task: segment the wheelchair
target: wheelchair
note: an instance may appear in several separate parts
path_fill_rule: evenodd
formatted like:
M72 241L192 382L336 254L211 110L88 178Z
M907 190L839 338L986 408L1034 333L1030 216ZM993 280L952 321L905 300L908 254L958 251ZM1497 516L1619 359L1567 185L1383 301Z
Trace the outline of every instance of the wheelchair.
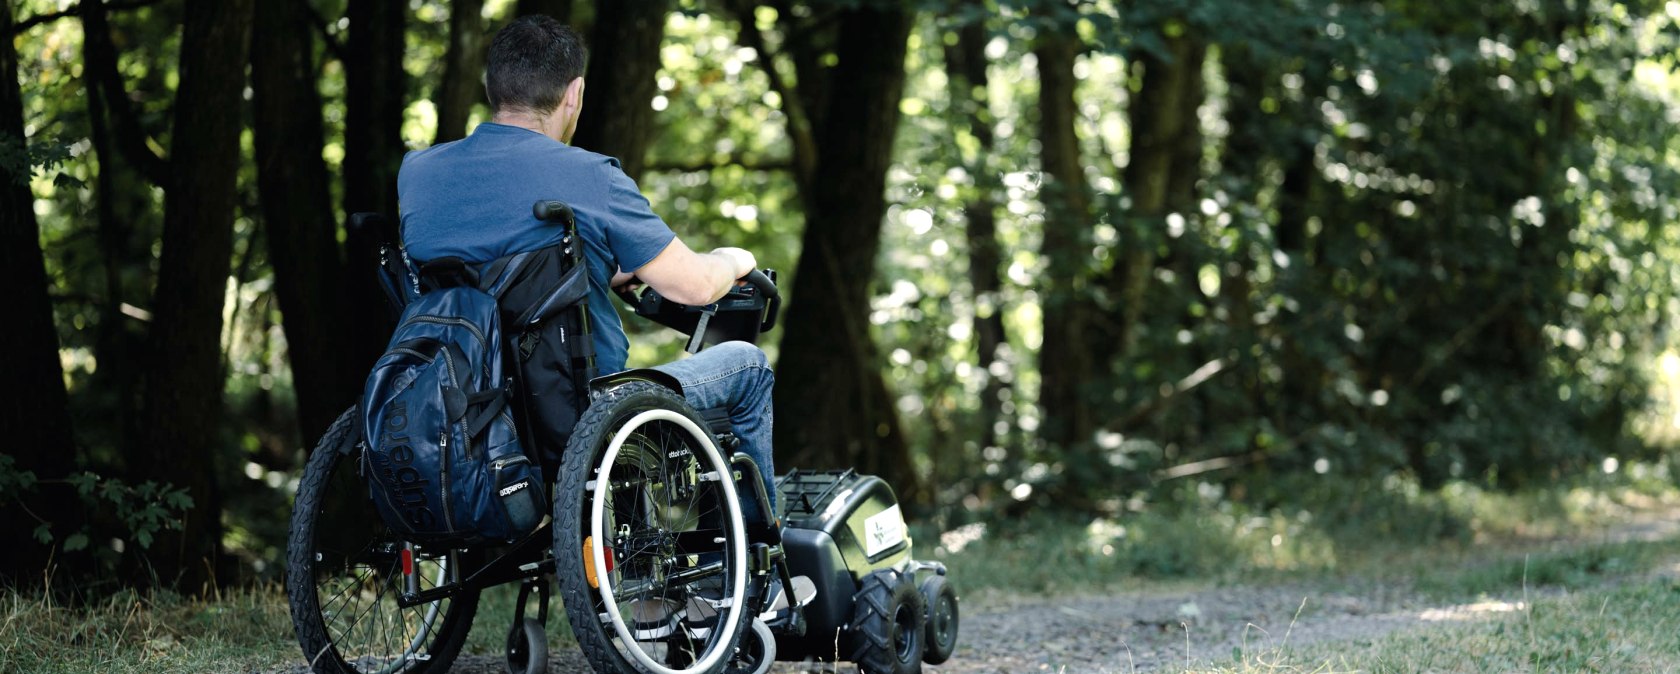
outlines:
M299 643L312 671L339 674L447 672L466 641L486 587L519 584L504 655L512 674L546 672L549 596L557 584L576 643L597 673L762 674L781 656L835 659L839 644L870 673L906 674L949 657L956 635L956 596L945 582L944 566L910 559L910 540L891 490L881 480L847 471L793 472L777 481L785 506L773 509L756 463L736 449L725 410L691 409L674 378L654 370L635 370L594 378L586 299L576 286L584 265L573 213L558 200L535 203L534 216L565 230L547 256L498 261L481 269L483 286L517 286L509 349L523 349L519 327L543 325L570 335L570 401L579 414L562 447L527 447L551 487L552 512L537 529L504 543L465 548L403 540L376 514L362 470L361 412L351 407L326 432L308 460L295 500L287 552L287 595ZM640 297L619 293L640 315L690 335L690 353L726 340L751 341L774 325L781 304L773 273L755 272L723 299L708 307L677 306L647 288ZM351 247L375 252L376 279L397 309L423 285L423 275L401 250L393 223L374 214L351 217ZM553 397L541 401L516 372L516 386L527 400L519 425L523 437L541 439L532 405L556 406ZM749 524L742 519L742 498L753 498L762 512L786 513L786 527ZM773 603L773 577L784 590Z

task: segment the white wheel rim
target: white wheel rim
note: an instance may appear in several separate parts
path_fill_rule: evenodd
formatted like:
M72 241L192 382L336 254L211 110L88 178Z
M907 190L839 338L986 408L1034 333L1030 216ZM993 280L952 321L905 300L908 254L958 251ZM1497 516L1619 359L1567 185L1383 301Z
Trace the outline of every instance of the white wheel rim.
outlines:
M621 642L627 645L632 657L641 668L654 674L680 674L708 670L725 655L727 645L720 640L701 658L687 669L674 669L654 661L640 648L635 646L637 640L623 620L613 594L610 574L605 572L606 566L604 553L606 538L603 534L604 506L610 482L610 469L624 444L633 432L650 421L666 421L674 423L699 440L701 453L722 478L732 483L732 472L722 459L710 436L684 415L665 409L655 409L642 412L631 418L613 437L600 464L604 471L596 476L591 505L591 535L599 544L590 546L591 560L597 570L598 589L606 614ZM730 565L733 578L733 592L729 599L730 610L723 626L723 635L734 634L744 606L745 583L745 540L741 533L744 529L738 497L734 489L724 488L725 515L737 534L731 542L734 564Z

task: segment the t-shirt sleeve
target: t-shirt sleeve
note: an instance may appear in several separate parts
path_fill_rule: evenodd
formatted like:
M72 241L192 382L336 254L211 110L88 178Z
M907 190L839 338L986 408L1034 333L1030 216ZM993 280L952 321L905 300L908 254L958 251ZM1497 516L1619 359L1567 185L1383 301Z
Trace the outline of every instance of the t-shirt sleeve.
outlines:
M607 220L605 229L608 246L622 270L633 272L650 262L664 250L676 236L666 223L652 211L650 203L642 194L634 181L621 170L615 160L602 163L607 185Z

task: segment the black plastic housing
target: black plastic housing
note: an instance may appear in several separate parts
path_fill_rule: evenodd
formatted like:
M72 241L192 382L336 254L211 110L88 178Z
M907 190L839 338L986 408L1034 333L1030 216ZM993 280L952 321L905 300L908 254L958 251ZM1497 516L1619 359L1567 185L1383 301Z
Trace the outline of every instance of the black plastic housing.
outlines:
M709 320L703 342L706 347L729 341L742 341L756 344L760 334L774 324L779 303L759 288L749 284L735 287L715 304L715 313ZM679 304L666 299L648 286L631 304L636 314L687 335L692 336L703 313L703 308ZM766 270L765 274L773 282L776 276L774 271Z
M778 660L802 660L808 658L831 662L836 656L837 637L840 658L848 657L852 652L841 630L850 622L853 612L852 598L862 578L875 571L894 567L910 559L912 543L891 487L879 478L848 471L794 471L777 479L777 490L785 500L783 543L789 567L797 574L810 576L819 592L804 611L807 626L805 636L777 635Z

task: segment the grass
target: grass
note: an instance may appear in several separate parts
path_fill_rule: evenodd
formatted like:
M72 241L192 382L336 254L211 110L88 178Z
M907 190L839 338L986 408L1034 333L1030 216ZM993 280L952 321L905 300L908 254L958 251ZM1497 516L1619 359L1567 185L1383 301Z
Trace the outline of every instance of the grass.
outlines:
M39 596L27 597L11 591L0 596L5 615L0 625L0 674L97 672L104 673L242 672L282 670L302 663L282 587L264 586L230 592L207 600L191 600L169 592L120 592L93 605L71 608ZM467 653L500 654L517 594L515 585L488 589L481 598L478 616L465 648ZM551 649L575 647L558 597L551 600L548 634Z
M1526 672L1611 672L1631 674L1680 671L1680 584L1668 577L1631 582L1614 588L1542 598L1496 617L1471 617L1462 622L1444 622L1432 627L1396 632L1373 639L1344 641L1294 649L1283 647L1243 655L1230 662L1194 666L1183 671L1205 674L1329 674L1336 673L1389 674L1428 672L1440 674Z
M1513 493L1493 492L1458 483L1437 492L1423 492L1407 482L1353 483L1320 478L1276 485L1277 492L1296 494L1293 506L1264 508L1228 499L1205 487L1185 490L1175 498L1097 520L1038 515L1021 520L973 523L949 532L917 531L918 551L946 563L967 591L1052 594L1196 583L1359 582L1416 583L1419 590L1440 597L1473 593L1475 588L1510 583L1514 563L1518 574L1523 553L1545 551L1535 575L1546 584L1636 570L1676 550L1675 546L1618 545L1570 557L1584 543L1609 543L1600 537L1639 514L1680 509L1680 496L1663 471L1653 480L1650 468L1634 467L1615 480L1596 475L1569 487ZM1462 567L1472 567L1477 574L1459 575Z
M280 643L295 646L286 604L273 590L255 589L232 592L207 601L188 600L167 592L120 592L92 606L69 608L40 597L28 597L11 592L0 595L5 615L0 627L0 673L146 672L150 673L248 671L273 668L297 657L295 653L279 649Z

